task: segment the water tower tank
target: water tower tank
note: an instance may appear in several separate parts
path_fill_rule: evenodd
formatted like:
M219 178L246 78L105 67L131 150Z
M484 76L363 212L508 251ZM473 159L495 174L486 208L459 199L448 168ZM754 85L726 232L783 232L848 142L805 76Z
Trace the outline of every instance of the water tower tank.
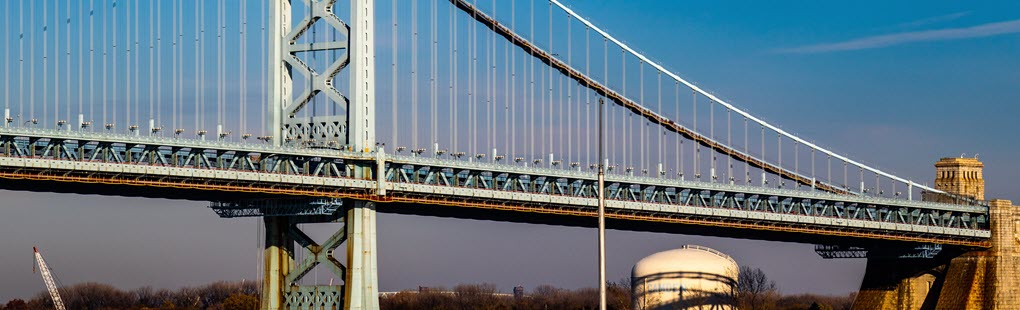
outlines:
M694 245L686 245L678 249L669 250L653 254L642 259L634 266L632 273L633 309L734 309L732 296L736 287L739 270L737 263L727 255L710 248Z

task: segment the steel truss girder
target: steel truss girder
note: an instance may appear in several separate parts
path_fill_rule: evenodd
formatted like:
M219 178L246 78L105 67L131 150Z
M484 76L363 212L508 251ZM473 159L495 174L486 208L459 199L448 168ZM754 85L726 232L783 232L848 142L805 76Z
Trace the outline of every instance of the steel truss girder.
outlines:
M539 202L537 209L586 211L595 206L596 188L594 175L570 170L542 168L376 153L273 147L265 145L137 137L122 135L110 136L38 130L0 128L0 141L18 147L4 148L0 158L0 176L58 181L120 183L144 186L166 186L263 193L352 198L385 202L427 199L463 206L473 199L498 197L498 202L484 206L523 206ZM988 207L945 204L747 186L611 175L606 179L610 211L622 214L643 214L648 219L666 219L703 214L711 217L697 217L707 223L717 219L742 220L726 214L738 214L764 226L803 225L797 222L809 218L813 227L821 227L818 233L836 232L857 224L879 236L902 234L985 240L988 233ZM75 160L35 151L44 149L51 140L77 147L86 160ZM167 158L167 164L149 164L148 160L138 161L146 148ZM186 157L199 153L206 164L196 166ZM370 179L355 179L351 172L364 169ZM133 161L124 160L129 152L135 156Z

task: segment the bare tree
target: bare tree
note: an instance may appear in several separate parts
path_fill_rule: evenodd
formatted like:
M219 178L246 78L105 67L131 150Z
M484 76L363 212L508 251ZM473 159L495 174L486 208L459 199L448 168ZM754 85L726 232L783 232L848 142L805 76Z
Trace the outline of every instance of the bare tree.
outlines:
M761 269L746 266L742 266L739 273L736 296L737 295L738 309L751 310L765 310L775 308L776 302L778 298L778 289L775 281L769 279Z

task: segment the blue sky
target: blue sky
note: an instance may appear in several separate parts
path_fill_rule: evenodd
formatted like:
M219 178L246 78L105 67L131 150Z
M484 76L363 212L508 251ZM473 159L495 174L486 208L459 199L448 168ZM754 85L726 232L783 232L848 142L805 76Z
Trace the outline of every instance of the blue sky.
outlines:
M1020 201L1015 179L1020 178L1020 166L1012 160L1020 157L1015 116L1020 114L1020 5L1011 1L962 2L950 1L900 2L864 1L842 4L807 1L785 2L567 1L574 10L643 53L734 104L807 139L864 162L915 180L930 181L934 176L933 162L940 157L979 154L986 165L987 196ZM256 275L257 225L254 220L220 220L201 203L107 197L3 192L0 208L0 249L0 275L0 300L29 296L44 288L31 272L29 246L40 244L63 283L101 281L127 288L140 286L175 287L217 280L251 279ZM380 284L382 291L489 281L506 290L518 283L530 288L543 283L575 288L594 285L594 230L586 229L404 216L383 214L379 218ZM856 289L863 274L864 260L822 260L812 252L812 245L675 235L609 231L609 279L626 278L633 263L645 255L691 243L709 246L732 255L739 263L761 267L784 291L840 294ZM259 80L254 66L246 82L254 98ZM205 87L201 96L215 106L215 91ZM16 42L14 34L5 30L5 42ZM186 71L190 72L194 58L185 56ZM378 11L388 12L388 1L381 1ZM17 90L17 78L2 80ZM11 9L4 12L7 22L14 22ZM3 62L17 69L13 55ZM187 97L194 98L189 75ZM206 81L215 82L215 71L210 71ZM313 228L320 236L329 230ZM253 124L258 114L249 110ZM253 52L250 63L259 61Z

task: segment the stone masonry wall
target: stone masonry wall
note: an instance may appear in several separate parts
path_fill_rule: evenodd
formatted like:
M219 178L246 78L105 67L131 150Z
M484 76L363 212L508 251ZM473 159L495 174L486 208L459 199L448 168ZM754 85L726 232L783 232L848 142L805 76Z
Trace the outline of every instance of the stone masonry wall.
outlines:
M982 251L974 251L953 259L950 263L943 288L938 300L937 309L1020 309L1020 234L1018 222L1020 218L1020 207L1014 206L1007 200L991 200L990 205L990 215L992 236L990 249Z

